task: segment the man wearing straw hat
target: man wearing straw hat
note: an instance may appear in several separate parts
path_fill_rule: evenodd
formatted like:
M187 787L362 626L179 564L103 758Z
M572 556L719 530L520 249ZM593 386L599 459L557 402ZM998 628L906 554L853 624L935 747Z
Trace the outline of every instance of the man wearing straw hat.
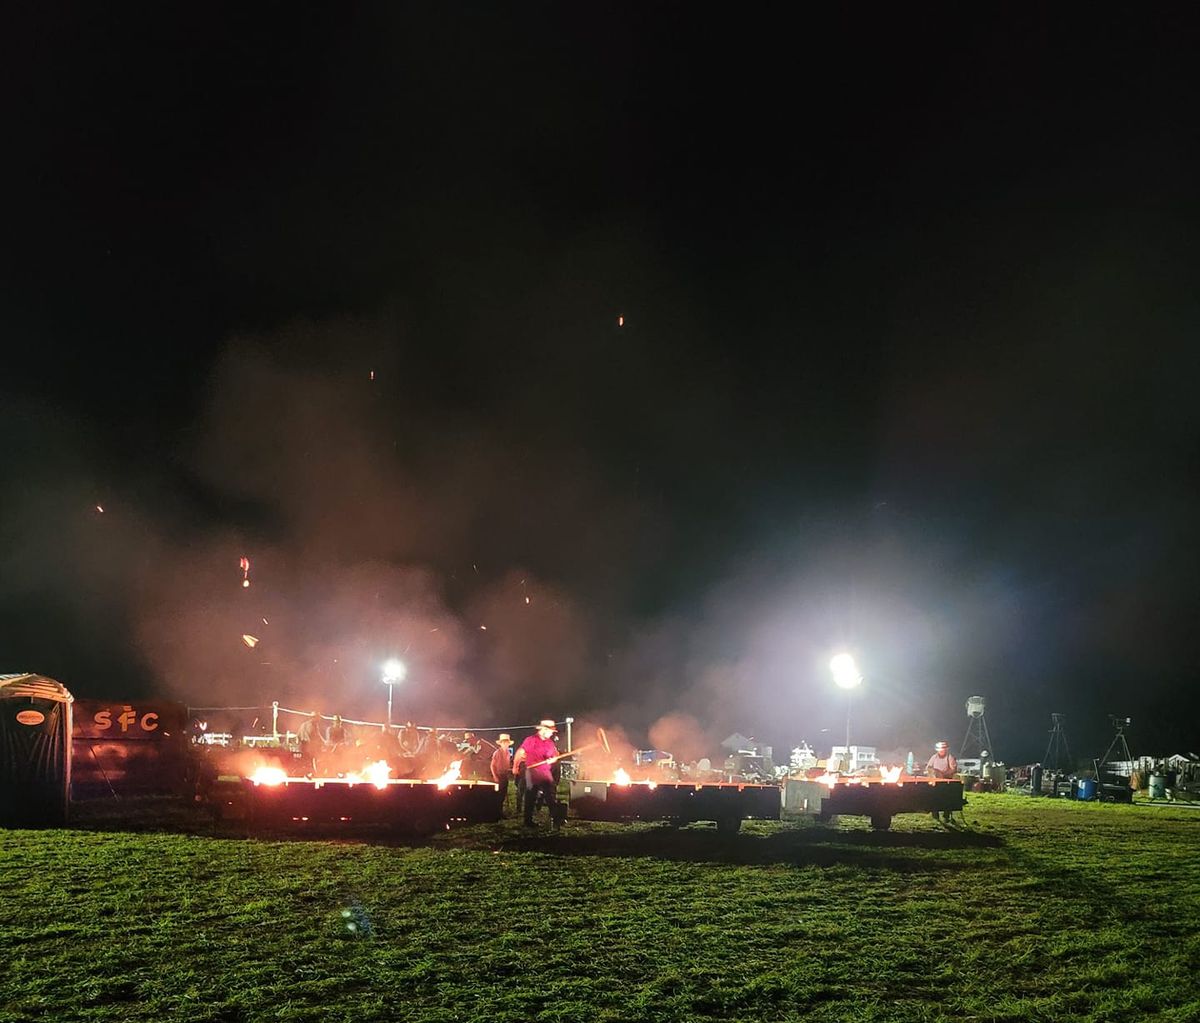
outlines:
M512 755L511 748L513 744L511 736L507 733L501 733L497 740L497 746L491 757L490 764L491 779L498 785L498 795L501 815L503 817L509 783L512 774L511 759Z
M524 821L525 827L536 827L533 817L539 794L544 798L549 811L552 824L557 828L562 826L552 768L560 753L552 738L557 731L556 722L551 719L543 719L537 724L536 734L529 736L523 741L514 758L513 771L525 770Z

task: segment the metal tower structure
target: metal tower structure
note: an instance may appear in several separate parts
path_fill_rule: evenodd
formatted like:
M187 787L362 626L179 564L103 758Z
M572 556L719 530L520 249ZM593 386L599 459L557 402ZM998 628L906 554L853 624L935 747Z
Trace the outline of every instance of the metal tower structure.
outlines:
M1116 731L1113 739L1104 755L1096 764L1096 769L1098 775L1105 765L1111 762L1117 762L1132 763L1133 758L1124 734L1125 729L1131 724L1131 718L1110 715L1110 721ZM1119 754L1119 758L1112 758L1114 752Z
M1043 759L1043 767L1048 770L1060 772L1071 768L1071 759L1066 735L1063 725L1065 714L1059 713L1051 713L1052 727L1049 742L1046 753Z
M981 696L971 696L966 703L966 710L968 718L968 728L959 753L960 758L966 755L970 749L971 755L981 757L985 751L995 756L985 716L985 699Z

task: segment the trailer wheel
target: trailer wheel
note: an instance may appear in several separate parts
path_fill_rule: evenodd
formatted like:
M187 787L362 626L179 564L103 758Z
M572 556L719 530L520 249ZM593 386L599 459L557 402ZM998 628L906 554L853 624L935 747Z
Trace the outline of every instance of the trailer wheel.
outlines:
M740 829L742 821L740 817L725 817L717 821L717 831L721 834L737 834Z
M871 817L871 824L873 829L877 831L888 831L892 820L892 816L888 814L876 814Z

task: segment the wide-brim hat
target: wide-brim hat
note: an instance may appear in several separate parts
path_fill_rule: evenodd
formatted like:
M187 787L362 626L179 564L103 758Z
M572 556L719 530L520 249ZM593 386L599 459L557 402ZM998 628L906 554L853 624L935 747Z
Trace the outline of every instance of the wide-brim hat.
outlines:
M511 737L508 733L501 733L498 738L497 741L498 744L502 744L506 743L512 744L513 741Z
M939 741L935 743L934 749L939 750L947 750L949 747L948 742L944 741Z
M551 719L543 719L538 722L537 727L550 729L552 731L557 731L557 725L555 721Z

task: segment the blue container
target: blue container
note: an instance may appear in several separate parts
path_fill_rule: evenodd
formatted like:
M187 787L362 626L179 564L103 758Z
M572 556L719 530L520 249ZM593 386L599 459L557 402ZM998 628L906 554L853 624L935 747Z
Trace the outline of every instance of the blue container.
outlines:
M1087 778L1077 779L1076 796L1076 800L1087 801L1095 800L1097 797L1097 783L1095 779Z

